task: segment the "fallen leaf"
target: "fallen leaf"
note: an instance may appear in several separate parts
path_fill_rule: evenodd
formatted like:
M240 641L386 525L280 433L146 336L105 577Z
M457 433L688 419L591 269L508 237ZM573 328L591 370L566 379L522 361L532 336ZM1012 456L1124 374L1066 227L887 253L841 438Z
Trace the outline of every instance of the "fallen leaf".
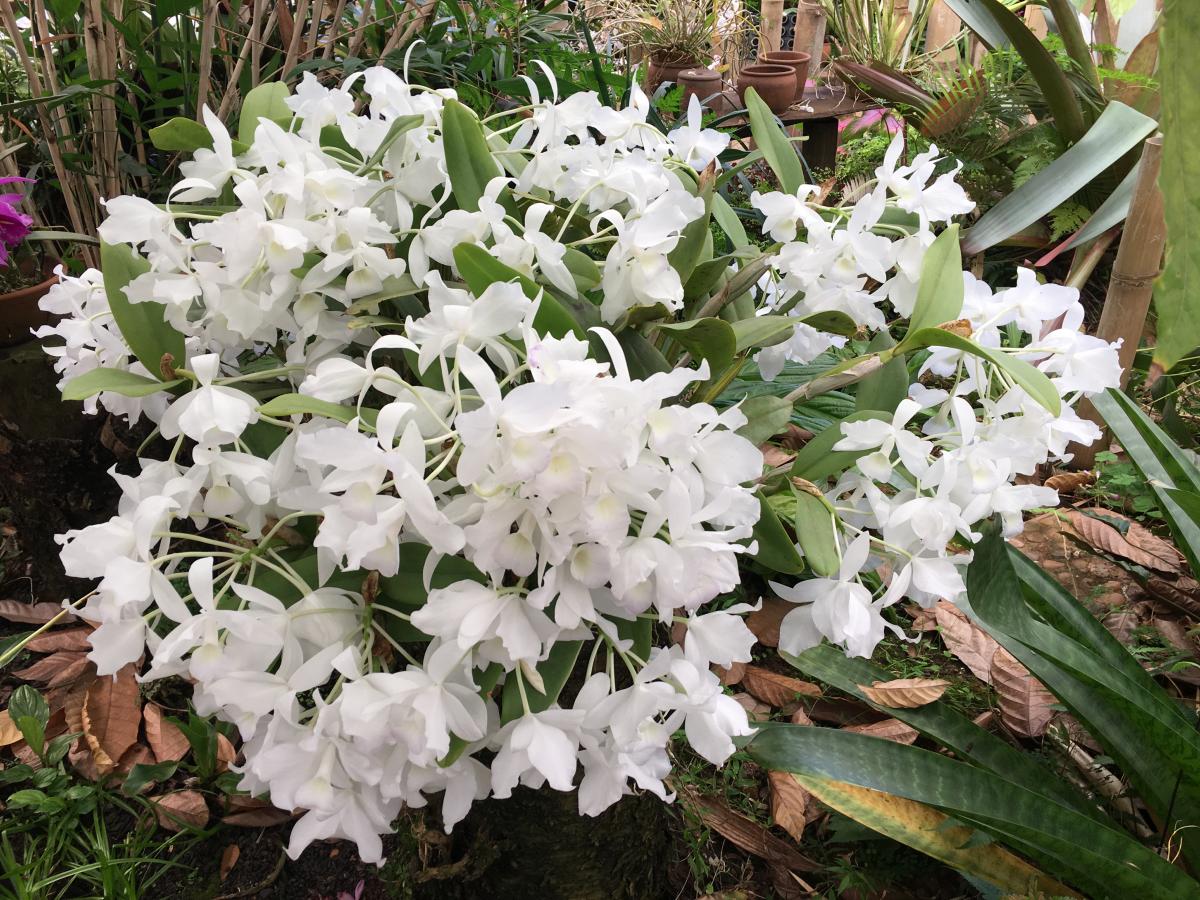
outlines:
M148 798L154 807L156 816L160 826L169 831L178 832L187 827L202 828L208 824L209 812L202 794L194 790L184 790L164 795Z
M813 896L815 892L813 888L784 866L774 864L768 866L773 892L772 896L782 900L804 900Z
M756 636L761 644L768 647L777 647L779 642L779 630L782 620L795 606L779 598L773 597L763 597L761 608L747 615L745 622L750 631Z
M237 844L229 844L222 852L219 869L219 878L221 882L224 882L232 869L236 864L240 855L240 849Z
M776 707L782 707L796 700L798 695L813 697L821 697L822 691L818 685L782 674L755 665L746 665L740 685L757 698Z
M1138 627L1140 623L1137 614L1129 610L1110 613L1102 619L1102 623L1117 640L1123 644L1130 644L1134 629Z
M130 662L113 676L97 677L88 689L82 712L82 730L88 745L96 759L97 769L102 774L112 771L116 763L137 740L142 717L138 684L135 679L135 666Z
M1069 494L1083 487L1093 484L1096 480L1096 473L1091 471L1070 472L1060 473L1045 479L1044 486L1055 490L1061 494Z
M940 679L914 678L907 678L887 681L876 681L871 686L859 685L860 690L874 703L889 708L915 708L929 704L942 696L950 685L948 681Z
M965 614L949 601L941 600L934 609L935 620L946 649L958 659L978 678L986 683L990 683L990 673L992 658L999 645L992 637L969 620Z
M931 607L927 608L913 604L905 607L905 609L912 617L912 621L910 626L910 630L917 631L931 631L936 630L937 625L935 609Z
M789 424L780 440L780 444L787 449L792 450L798 450L814 438L814 432L800 427L794 424Z
M152 702L147 702L143 708L144 723L146 738L157 762L182 760L190 748L188 740L178 728L165 717L160 706Z
M48 681L46 687L51 688L59 688L69 686L83 679L88 683L95 679L95 666L85 655L79 654L80 658L65 667Z
M790 720L792 724L811 726L815 724L812 719L803 707L798 707L791 715Z
M799 785L793 776L788 772L769 771L768 775L771 815L774 822L798 842L802 840L803 832L807 822L806 813L811 796L807 790Z
M74 621L75 617L70 613L65 611L60 604L48 602L41 602L30 604L15 600L0 600L0 617L14 623L31 624L39 625L48 623L61 613L62 617L57 620L64 623Z
M713 672L717 674L723 686L732 686L738 684L742 679L744 675L746 667L746 663L736 662L727 668L714 664L712 667Z
M22 734L13 721L7 709L0 711L0 747L12 745L24 739Z
M39 653L52 653L60 651L88 652L92 649L86 638L93 632L90 628L83 627L52 631L29 640L26 644L26 649Z
M762 453L765 467L775 469L790 463L797 455L776 445L768 443L761 445L760 449Z
M1057 711L1051 708L1058 701L1029 672L1027 668L1001 647L992 659L992 682L997 692L1001 721L1014 733L1023 737L1032 738L1041 736Z
M237 752L230 741L224 734L217 732L216 737L216 751L217 763L216 768L218 772L225 772L236 759Z
M220 820L225 824L241 827L270 827L290 821L293 817L291 813L274 807L268 802L254 798L242 796L235 796L228 799L227 814Z
M1197 645L1189 635L1184 625L1174 619L1165 619L1155 618L1152 623L1168 644L1180 651L1192 656L1197 655Z
M687 803L696 813L704 824L741 849L773 863L782 865L790 869L807 872L819 871L821 866L806 857L790 844L772 834L761 824L733 810L715 798L701 796L690 789L680 793Z
M761 702L748 693L740 692L732 694L732 699L745 709L750 720L756 722L763 722L769 720L773 710L771 706Z
M30 666L18 671L13 672L14 676L25 681L41 683L49 682L65 670L74 665L79 668L78 664L81 659L85 659L85 655L79 652L61 651L38 660Z
M145 744L135 743L122 756L116 765L116 771L122 774L128 774L135 764L151 764L155 762L154 754Z
M1097 515L1127 523L1128 529L1125 534L1109 523L1079 510L1073 510L1067 513L1071 527L1077 535L1094 548L1128 560L1149 569L1175 574L1181 570L1181 557L1172 545L1155 535L1143 526L1119 514L1106 510L1097 511Z
M913 744L918 736L917 730L895 718L889 718L876 722L862 725L846 726L843 730L867 735L908 745Z

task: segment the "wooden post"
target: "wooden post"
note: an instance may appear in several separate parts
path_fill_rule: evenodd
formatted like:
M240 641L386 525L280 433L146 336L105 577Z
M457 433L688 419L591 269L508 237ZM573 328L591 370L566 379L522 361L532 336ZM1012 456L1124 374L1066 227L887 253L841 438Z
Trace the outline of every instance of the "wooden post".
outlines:
M1044 40L1048 34L1049 30L1047 21L1041 7L1037 6L1027 6L1025 9L1024 18L1027 26L1039 40Z
M781 49L783 11L784 0L762 0L759 47L759 54L770 51L777 51Z
M1161 165L1162 137L1160 133L1145 141L1128 217L1124 226L1096 336L1110 342L1122 339L1119 358L1122 369L1121 388L1125 387L1144 327L1153 292L1153 284L1160 271L1166 238L1163 198L1157 183ZM1092 467L1097 452L1107 448L1103 439L1086 448L1073 446L1076 455L1072 465L1083 468ZM1078 413L1103 427L1103 420L1091 404L1085 400L1079 404Z
M822 63L822 56L826 27L826 14L824 9L819 3L801 0L796 11L792 50L800 52L805 52L811 54L810 77L815 78Z
M929 12L925 47L930 48L942 48L933 59L940 65L956 65L958 60L958 50L952 43L962 30L963 26L960 18L946 5L945 0L933 0Z

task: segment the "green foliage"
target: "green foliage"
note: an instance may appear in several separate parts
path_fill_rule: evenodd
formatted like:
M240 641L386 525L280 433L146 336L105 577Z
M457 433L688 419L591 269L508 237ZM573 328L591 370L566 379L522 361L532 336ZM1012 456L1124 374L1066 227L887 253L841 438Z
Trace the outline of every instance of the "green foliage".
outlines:
M1051 230L1050 242L1054 243L1069 234L1081 229L1092 215L1092 211L1077 201L1068 201L1051 211L1049 215Z

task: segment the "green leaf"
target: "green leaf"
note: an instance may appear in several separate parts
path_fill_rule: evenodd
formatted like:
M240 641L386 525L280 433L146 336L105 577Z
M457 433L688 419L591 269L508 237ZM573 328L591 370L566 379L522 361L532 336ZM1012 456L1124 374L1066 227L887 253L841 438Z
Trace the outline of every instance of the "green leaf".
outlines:
M586 254L573 247L567 247L564 252L563 261L575 280L576 286L581 293L585 293L599 286L602 280L602 273L596 262Z
M379 412L370 408L359 409L295 393L288 393L272 398L259 406L259 413L276 419L300 414L324 417L347 423L357 416L368 426L373 429Z
M360 168L360 172L367 172L380 165L393 144L404 134L422 124L424 120L424 115L399 116L393 120L383 140L375 151L363 164Z
M764 347L783 342L790 337L798 320L787 316L767 315L743 319L732 323L732 330L736 340L736 352L741 353L756 347Z
M1012 354L984 346L955 333L937 328L927 328L908 334L901 346L908 351L927 347L940 346L962 351L987 360L1005 372L1035 400L1055 416L1061 412L1061 399L1056 389L1047 376L1030 364Z
M1162 44L1160 70L1164 141L1160 179L1168 237L1165 267L1154 292L1154 303L1158 316L1157 341L1153 360L1167 371L1200 344L1200 317L1196 313L1196 297L1200 290L1200 263L1194 250L1200 243L1200 156L1196 154L1197 127L1200 105L1195 86L1200 83L1200 55L1197 51L1200 29L1194 2L1168 0L1160 33Z
M1033 847L1058 863L1055 874L1086 889L1094 896L1120 896L1193 897L1196 885L1188 876L1114 826L1105 827L1075 809L1052 802L1028 786L1011 782L1001 775L922 749L839 729L773 724L761 727L746 749L754 760L769 770L794 772L810 778L839 781L929 805L1014 844L1019 849Z
M1147 481L1200 493L1200 471L1174 440L1141 410L1137 403L1119 390L1111 389L1088 398L1104 418L1113 435L1127 453L1130 460Z
M248 92L243 100L238 127L238 139L248 147L252 144L260 119L266 118L285 126L292 121L293 114L285 102L291 93L286 84L279 82L267 82L259 85Z
M753 530L753 538L758 544L758 551L753 557L759 564L771 571L787 574L800 574L805 568L803 560L766 497L759 491L760 516Z
M986 212L962 237L962 253L969 255L978 254L1028 227L1071 198L1135 147L1157 127L1155 120L1113 100L1081 140Z
M495 258L483 246L463 242L453 249L455 264L473 294L479 296L492 284L498 282L515 282L521 285L527 297L536 301L540 297L539 307L533 321L534 329L540 334L549 334L559 339L572 332L581 339L586 339L586 334L576 319L558 299L547 290L543 289L530 279Z
M984 28L988 36L994 39L1001 31L1022 59L1039 88L1057 130L1067 145L1075 144L1083 137L1086 127L1084 113L1079 99L1066 74L1050 52L1026 25L999 0L947 0L948 5L966 22L980 24L987 22Z
M934 327L958 319L962 309L964 294L963 270L957 225L951 225L936 238L924 256L917 296L909 325L910 334L925 328Z
M133 765L121 786L122 792L129 796L136 796L153 783L163 782L172 776L180 764L175 759L154 764L141 763Z
M1163 487L1152 483L1151 488L1169 525L1177 547L1184 553L1193 572L1200 571L1200 495L1187 491Z
M50 715L47 701L38 691L29 685L24 684L17 687L10 696L8 703L8 711L14 721L20 718L26 718L37 722L43 727L48 723Z
M694 358L708 360L713 375L723 371L732 364L737 348L734 326L719 318L705 318L675 323L656 323L653 327L667 333L670 338L690 352Z
M736 213L722 194L716 193L713 198L711 211L712 216L730 241L732 246L736 250L749 246L750 242L743 225Z
M82 400L106 391L132 397L142 397L178 386L183 383L183 379L176 379L169 381L159 381L124 370L100 367L68 380L62 387L63 400Z
M855 391L855 408L860 411L872 410L890 413L894 413L899 404L908 396L909 381L905 355L896 354L880 368L857 383ZM883 329L868 343L868 350L877 352L888 349L895 344L888 332Z
M200 148L211 149L213 145L213 138L208 129L195 120L181 117L174 117L166 122L149 130L148 134L152 143L157 149L169 152L193 152Z
M823 577L832 577L837 574L841 563L837 539L838 529L836 512L824 497L800 488L792 487L796 498L795 527L797 539L808 567L817 575Z
M681 283L686 283L703 257L704 250L707 244L711 254L712 238L709 226L711 215L713 192L710 185L706 191L702 191L700 195L704 202L704 211L702 216L690 222L685 226L675 247L668 253L668 262L679 276Z
M546 659L535 667L546 689L545 693L538 691L526 680L524 686L530 712L539 712L547 709L556 702L575 664L582 646L582 641L560 641L553 646ZM506 676L501 703L501 723L505 724L522 716L525 710L522 703L517 673L513 671Z
M769 108L753 87L745 91L745 101L754 141L778 179L785 193L794 195L805 181L803 166L794 146Z
M799 323L805 324L817 330L848 337L853 336L858 330L858 324L847 314L841 311L831 310L810 314L798 319Z
M1087 220L1068 240L1054 251L1056 255L1069 249L1088 244L1126 219L1140 167L1136 165L1122 180ZM1039 265L1046 264L1044 259Z
M671 371L673 367L658 349L640 333L626 328L617 335L618 342L624 352L626 363L632 378L644 379L654 374ZM600 359L608 359L607 348L596 337L592 344L594 357Z
M490 180L503 174L501 168L489 150L482 126L477 116L467 107L455 100L446 100L443 108L442 129L447 169L454 196L460 209L475 213L479 208L478 202Z
M769 395L760 395L744 401L739 408L747 418L747 423L736 431L756 445L760 445L775 435L784 431L791 420L793 405L781 397Z
M816 435L797 452L791 471L791 477L799 477L819 485L831 476L839 475L852 466L861 456L870 451L860 450L833 451L833 446L844 437L841 430L841 421L850 422L872 419L891 420L892 413L874 410L860 410L831 425Z
M125 293L125 288L135 277L150 271L150 263L124 244L113 245L102 242L100 248L101 265L105 292L114 319L125 341L150 373L159 373L163 355L169 353L177 364L186 361L184 337L164 320L164 305L153 302L131 303Z

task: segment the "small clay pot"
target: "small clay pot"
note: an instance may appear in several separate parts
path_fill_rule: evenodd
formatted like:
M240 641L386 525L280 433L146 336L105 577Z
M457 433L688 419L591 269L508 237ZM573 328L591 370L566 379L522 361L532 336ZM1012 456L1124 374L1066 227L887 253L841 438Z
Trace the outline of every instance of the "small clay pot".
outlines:
M718 108L722 105L722 78L719 73L708 67L696 67L680 71L677 83L683 88L680 105L681 114L686 115L692 96L697 96L702 105L714 111L722 111Z
M656 55L652 55L648 63L646 92L651 95L664 82L678 82L681 71L698 67L699 61L694 58L686 57L672 57Z
M0 346L9 346L33 340L32 329L53 322L54 317L39 308L38 302L59 280L58 276L51 273L44 281L18 290L0 294Z
M791 66L771 63L761 63L743 68L738 74L737 86L738 94L743 106L745 106L745 95L748 88L753 87L760 97L775 114L782 113L791 105L795 97L796 87L796 72Z
M766 64L781 64L790 66L795 71L796 91L793 101L799 101L803 96L807 82L811 59L811 55L805 52L790 50L779 50L777 51L766 51L759 54L759 63Z

